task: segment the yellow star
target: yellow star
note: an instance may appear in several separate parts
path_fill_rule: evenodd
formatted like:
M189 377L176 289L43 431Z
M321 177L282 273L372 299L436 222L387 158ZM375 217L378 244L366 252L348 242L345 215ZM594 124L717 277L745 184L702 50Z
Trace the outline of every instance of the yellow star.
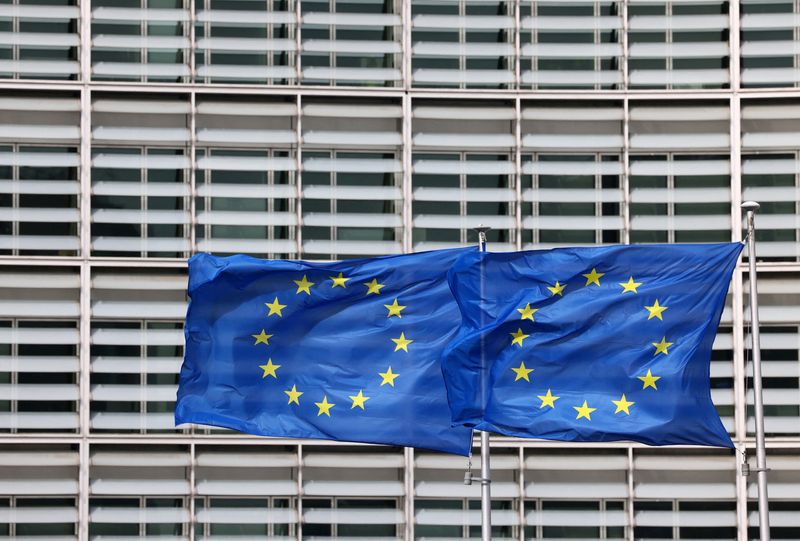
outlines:
M599 277L600 278L606 274L604 273L598 273L594 267L590 273L581 275L587 278L586 286L590 285L593 283L600 287Z
M293 385L292 389L283 392L288 395L289 399L287 404L295 403L295 404L299 405L299 397L304 393L296 390L296 385Z
M393 303L390 305L385 304L384 306L388 309L387 317L390 317L394 315L400 318L402 317L401 312L406 306L402 305L399 305L397 299L394 299Z
M256 340L254 344L255 345L262 343L269 345L268 339L272 337L274 335L269 335L265 333L264 329L262 329L261 333L252 335L250 335L256 339Z
M516 368L513 367L510 369L516 373L516 377L514 381L517 381L521 379L524 379L530 383L529 374L531 372L535 370L526 368L522 360L520 366Z
M380 289L386 285L378 283L376 279L374 279L370 282L362 284L368 287L367 295L372 294L380 294Z
M662 378L659 376L653 376L649 368L646 375L637 377L643 382L643 389L650 387L657 390L656 381Z
M638 293L637 288L643 284L641 283L635 282L632 275L627 283L619 283L619 285L623 287L622 293L629 292Z
M331 276L329 277L333 282L332 288L339 287L346 288L346 283L350 278L343 277L343 275L341 271L338 276L338 277Z
M541 401L540 409L549 406L553 409L555 401L561 397L552 395L551 390L548 388L546 395L537 396Z
M552 295L558 295L563 296L563 290L565 289L566 285L562 285L557 281L555 285L551 287L549 286L546 288L551 291Z
M394 387L394 379L400 375L392 372L391 366L390 365L386 372L378 374L383 378L380 386L383 386L384 384L388 384Z
M406 339L402 331L400 337L391 339L396 345L394 350L395 352L401 349L408 353L407 346L415 340Z
M629 415L630 415L629 407L635 404L635 402L627 401L624 393L619 401L612 401L616 406L615 414L622 411Z
M307 280L307 276L305 274L301 280L294 280L294 283L298 286L296 293L297 294L304 292L310 296L310 286L316 285L314 283Z
M590 421L591 421L590 413L595 412L597 408L592 408L587 406L587 401L584 401L583 405L579 407L573 407L578 413L576 420L581 418L585 418Z
M668 354L668 348L674 343L667 342L663 336L661 342L657 343L651 343L656 349L654 356L660 353Z
M658 299L656 299L654 305L650 306L644 306L649 312L648 321L654 317L658 318L658 319L663 321L662 315L664 311L669 307L665 306L660 306Z
M272 377L277 379L276 370L282 366L273 364L270 357L266 365L259 365L259 368L263 369L262 379L268 376L266 375L271 375Z
M512 344L512 345L517 344L521 347L525 338L529 337L529 335L522 332L521 328L518 328L518 331L515 333L511 333L509 334L513 337Z
M363 396L363 390L360 390L358 394L354 396L348 396L353 402L351 409L359 407L363 410L365 409L364 404L371 397Z
M282 316L281 310L287 306L279 303L277 296L274 300L272 303L265 303L269 310L268 317L276 313L279 317L283 317Z
M318 416L322 415L323 413L329 417L330 417L330 409L335 406L335 404L327 402L327 396L324 394L323 401L315 404L319 409Z
M528 319L534 322L533 314L537 312L539 309L530 307L530 302L523 308L518 308L517 310L521 315L521 320Z

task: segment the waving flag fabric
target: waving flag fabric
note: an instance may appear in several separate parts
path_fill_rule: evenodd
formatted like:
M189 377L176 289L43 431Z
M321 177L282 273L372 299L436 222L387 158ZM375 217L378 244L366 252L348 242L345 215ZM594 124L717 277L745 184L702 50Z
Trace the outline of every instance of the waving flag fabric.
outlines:
M652 445L689 444L733 447L711 400L709 378L710 354L731 276L743 245L737 243L708 245L653 245L563 249L510 253L468 253L458 260L450 274L450 284L464 317L463 326L444 354L443 367L454 423L508 435L559 440L588 441L634 440Z
M180 376L175 422L220 426L258 435L300 438L315 438L419 447L467 455L472 444L471 429L452 426L440 364L441 351L458 330L461 316L447 283L447 272L456 259L470 250L447 250L326 264L297 261L266 261L243 256L220 258L200 253L189 261L189 293L191 300L185 325L186 353Z

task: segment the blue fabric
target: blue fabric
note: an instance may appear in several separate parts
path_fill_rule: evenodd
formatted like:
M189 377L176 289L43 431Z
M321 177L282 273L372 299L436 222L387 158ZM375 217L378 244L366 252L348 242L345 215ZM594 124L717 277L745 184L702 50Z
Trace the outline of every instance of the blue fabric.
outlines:
M185 325L186 346L175 413L175 424L192 423L225 427L252 434L296 438L314 438L418 447L467 455L473 442L470 428L452 428L440 362L442 350L459 328L461 314L448 286L447 271L456 259L470 250L445 250L325 264L296 261L266 261L239 255L223 259L200 253L189 260L189 294L191 299ZM386 308L395 298L403 308L395 316ZM332 278L340 275L348 279L343 287L335 287ZM360 390L366 398L363 410L351 397L358 397ZM313 282L307 293L294 281L304 281ZM390 384L381 376L391 366L393 376ZM373 279L384 286L368 294ZM299 394L296 403L289 403L293 386ZM397 350L401 332L409 343ZM273 313L266 303L286 306ZM258 340L262 330L269 338Z
M635 440L651 445L688 444L733 447L711 401L709 373L711 350L731 277L742 247L741 243L701 245L649 245L562 249L509 253L467 253L456 262L448 279L463 315L463 326L442 357L453 423L513 436L573 441ZM621 285L631 279L640 286L628 291ZM602 276L589 284L593 269ZM647 372L655 379L648 386ZM518 335L528 335L513 343ZM555 291L565 285L559 296Z

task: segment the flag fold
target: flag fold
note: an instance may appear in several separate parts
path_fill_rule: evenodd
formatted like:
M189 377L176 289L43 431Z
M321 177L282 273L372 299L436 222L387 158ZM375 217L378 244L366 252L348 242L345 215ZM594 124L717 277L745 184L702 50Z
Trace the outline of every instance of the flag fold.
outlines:
M572 441L634 440L651 445L688 444L732 447L732 442L711 400L709 372L711 352L732 273L743 246L739 243L702 245L648 245L577 248L508 253L467 253L458 259L449 273L449 283L463 316L462 327L443 353L442 364L454 424L515 436Z

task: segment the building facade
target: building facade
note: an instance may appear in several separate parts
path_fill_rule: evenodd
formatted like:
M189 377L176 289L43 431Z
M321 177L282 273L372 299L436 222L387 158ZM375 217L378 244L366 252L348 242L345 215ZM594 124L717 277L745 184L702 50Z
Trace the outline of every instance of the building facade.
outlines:
M172 416L183 345L187 256L200 251L277 258L338 259L465 245L476 242L470 227L487 223L491 251L616 243L729 241L742 239L741 201L758 199L758 256L773 539L800 539L800 1L789 0L0 0L0 536L59 540L332 538L455 539L479 536L479 486L462 486L465 459L405 449L255 438L201 427L175 429ZM754 478L737 474L743 454L754 454L747 269L735 273L710 368L714 398L738 451L615 444L577 445L493 437L494 536L521 539L757 539Z

